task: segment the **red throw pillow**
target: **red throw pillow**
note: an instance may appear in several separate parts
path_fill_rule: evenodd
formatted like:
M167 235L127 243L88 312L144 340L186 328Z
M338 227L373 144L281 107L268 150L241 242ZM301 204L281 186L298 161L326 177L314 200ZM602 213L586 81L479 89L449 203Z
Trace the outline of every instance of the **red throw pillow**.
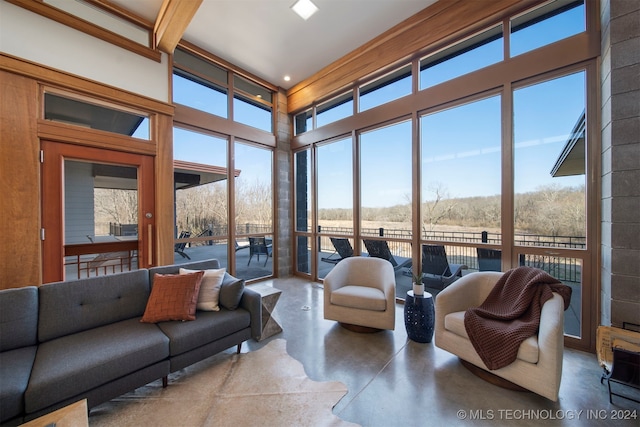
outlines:
M167 274L169 275L154 274L153 285L149 299L143 316L140 322L151 323L173 320L195 320L195 315L200 286L204 272L200 271L191 274L175 275Z

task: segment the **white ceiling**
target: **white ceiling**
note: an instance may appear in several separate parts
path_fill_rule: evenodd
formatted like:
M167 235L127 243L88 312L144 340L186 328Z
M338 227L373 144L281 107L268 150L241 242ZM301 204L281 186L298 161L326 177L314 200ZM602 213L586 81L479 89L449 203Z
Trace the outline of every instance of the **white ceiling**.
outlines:
M320 10L305 22L290 9L295 0L204 0L184 34L184 39L223 59L275 85L288 89L328 65L399 23L435 2L437 0L312 0ZM154 22L164 0L111 0L116 4ZM289 82L283 81L286 74L292 78Z

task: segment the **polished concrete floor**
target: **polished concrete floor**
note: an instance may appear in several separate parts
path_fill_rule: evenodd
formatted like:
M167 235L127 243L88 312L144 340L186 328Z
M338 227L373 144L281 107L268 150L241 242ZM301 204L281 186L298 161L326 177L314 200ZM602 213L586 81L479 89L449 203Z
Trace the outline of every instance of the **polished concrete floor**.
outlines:
M323 319L323 290L321 284L297 278L272 279L261 283L277 287L283 291L275 311L275 317L283 328L283 332L259 342L251 340L242 347L244 352L259 349L272 339L286 339L288 353L302 363L309 377L318 381L338 380L347 385L349 391L334 408L334 413L344 420L366 426L459 426L471 425L490 426L503 425L526 426L540 425L561 426L640 426L640 404L614 396L614 404L610 404L606 384L600 384L601 369L594 354L565 348L562 382L559 401L553 402L529 392L517 392L499 388L476 377L464 368L456 357L435 347L434 343L421 344L408 340L404 325L402 304L396 307L396 331L385 331L372 334L359 334L344 329L334 322ZM313 420L307 425L314 426ZM640 393L635 392L636 400Z

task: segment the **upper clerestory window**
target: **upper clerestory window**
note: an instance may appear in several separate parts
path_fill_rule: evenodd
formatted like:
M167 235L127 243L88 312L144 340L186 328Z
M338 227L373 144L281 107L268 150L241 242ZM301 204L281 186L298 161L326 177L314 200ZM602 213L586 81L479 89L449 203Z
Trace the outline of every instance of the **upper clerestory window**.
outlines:
M408 65L385 75L372 82L362 85L359 89L359 111L364 111L411 94L412 90L412 79L411 64Z
M353 94L351 90L330 100L318 105L316 108L316 127L320 127L333 122L353 115Z
M426 89L485 67L502 61L504 57L504 51L502 27L497 26L424 58L420 62L420 90Z
M57 122L124 135L146 140L150 140L150 121L148 116L142 113L121 110L116 108L60 95L55 93L46 92L44 96L44 119Z
M577 34L586 31L585 5L583 0L557 0L511 19L510 40L510 56L513 57Z

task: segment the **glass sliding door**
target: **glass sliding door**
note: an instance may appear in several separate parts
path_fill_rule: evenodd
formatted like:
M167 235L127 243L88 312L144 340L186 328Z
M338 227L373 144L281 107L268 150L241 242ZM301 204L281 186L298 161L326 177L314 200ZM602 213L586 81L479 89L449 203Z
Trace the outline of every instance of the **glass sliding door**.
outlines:
M524 264L543 269L573 289L571 310L565 311L565 334L580 336L582 315L580 302L583 294L585 273L582 268L587 255L586 222L586 187L587 143L585 135L585 72L577 72L572 74L517 89L513 92L514 116L514 245L524 259Z

